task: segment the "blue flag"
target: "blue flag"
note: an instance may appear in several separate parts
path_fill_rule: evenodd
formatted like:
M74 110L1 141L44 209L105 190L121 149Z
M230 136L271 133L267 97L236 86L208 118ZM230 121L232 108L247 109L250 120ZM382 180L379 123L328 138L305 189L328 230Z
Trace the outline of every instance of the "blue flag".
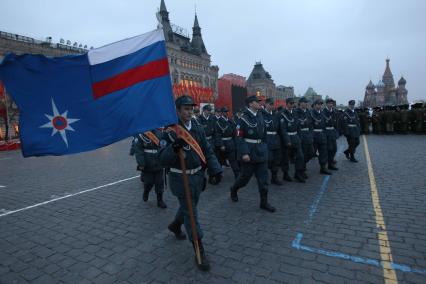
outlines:
M4 83L8 92L12 97L20 109L20 137L23 156L62 155L87 151L99 148L145 131L172 124L177 122L163 31L159 29L142 35L127 39L93 50L81 55L51 58L40 55L22 55L8 54L0 66L0 78Z

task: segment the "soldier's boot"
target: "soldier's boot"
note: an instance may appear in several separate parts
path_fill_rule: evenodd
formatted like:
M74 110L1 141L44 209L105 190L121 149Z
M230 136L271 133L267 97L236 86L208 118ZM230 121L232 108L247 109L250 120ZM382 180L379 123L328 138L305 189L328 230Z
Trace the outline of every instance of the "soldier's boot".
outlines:
M325 164L323 164L322 166L321 164L320 170L320 174L328 175L332 175L332 173L328 171L327 170Z
M349 149L348 149L343 152L348 160L350 160L350 158Z
M286 170L284 173L283 171L283 180L290 182L291 182L293 181L291 177L290 176Z
M350 159L351 162L358 163L358 161L355 157L354 154L351 154Z
M230 196L232 201L234 202L238 202L238 196L237 191L238 193L238 188L237 188L234 186L233 185L230 189Z
M338 169L339 168L335 167L334 163L330 162L329 164L328 162L328 169L331 170L337 171Z
M163 200L163 193L157 193L157 206L163 209L167 208L167 206L165 202Z
M296 180L301 183L305 183L306 182L300 170L296 170L294 177L295 179Z
M308 179L308 175L306 173L306 169L305 169L301 171L300 172L301 175L305 180Z
M195 261L197 265L198 268L203 271L208 271L210 268L210 264L207 258L202 242L200 238L199 237L198 242L200 253L201 263L198 262L197 255L194 242L192 242L194 250L195 256Z
M265 193L261 193L260 199L261 198L260 204L260 208L267 211L272 213L276 211L275 207L274 207L268 203L268 195L266 191Z
M280 180L279 182L278 176L278 172L276 171L272 171L271 174L271 183L277 185L281 185L283 184Z
M176 220L174 220L168 227L169 231L171 231L175 236L177 240L185 240L186 238L185 232L184 234L181 229L182 224L180 221Z
M147 202L149 198L149 195L151 188L147 187L148 186L144 186L143 199L143 201Z

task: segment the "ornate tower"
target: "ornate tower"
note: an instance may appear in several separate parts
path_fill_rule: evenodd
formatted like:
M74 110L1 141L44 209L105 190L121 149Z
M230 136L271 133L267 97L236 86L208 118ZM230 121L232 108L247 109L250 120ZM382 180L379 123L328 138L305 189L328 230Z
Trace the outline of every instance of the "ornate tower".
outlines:
M391 90L391 89L395 87L395 85L393 75L390 69L390 68L389 64L390 60L388 57L386 60L386 66L385 71L382 78L383 83L385 84L386 92Z
M207 53L202 37L201 33L201 29L198 22L197 14L195 14L194 24L193 29L193 34L191 44L192 49L196 54Z
M398 86L396 92L397 98L397 102L395 102L399 105L404 104L408 104L408 100L407 96L408 92L406 88L405 89L406 81L402 75L400 79L398 82Z
M370 80L366 88L364 99L364 107L372 107L376 106L375 88L374 85L371 80Z
M173 33L169 17L169 13L167 10L164 0L161 0L159 15L161 23L162 24L165 38L166 41L173 42Z
M376 85L376 105L381 106L385 105L385 85L381 79Z

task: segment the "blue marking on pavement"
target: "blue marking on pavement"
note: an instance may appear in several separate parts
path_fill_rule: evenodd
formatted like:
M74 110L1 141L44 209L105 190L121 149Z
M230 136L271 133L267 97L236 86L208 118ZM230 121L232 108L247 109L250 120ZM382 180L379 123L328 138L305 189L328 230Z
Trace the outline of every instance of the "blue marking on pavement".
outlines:
M330 176L325 176L322 183L320 190L310 208L308 216L308 218L303 222L307 225L311 222L314 214L316 213L318 205L320 201L322 196L327 188L327 185L330 178Z
M358 263L370 265L378 267L383 267L383 263L376 259L367 258L356 256L351 255L344 253L333 251L315 248L307 246L302 245L301 242L303 238L303 233L297 233L296 237L292 243L292 247L296 249L301 250L307 251L313 253L324 255L337 258L348 260ZM421 274L426 274L426 269L420 269L412 268L406 265L391 262L392 269L399 270L405 272L409 272Z
M337 258L343 259L358 263L370 265L378 267L383 267L383 264L380 260L355 256L344 253L305 246L301 244L303 237L302 233L298 232L295 238L292 242L292 247L296 249ZM310 207L307 219L304 221L305 225L309 225L312 220L314 215L317 211L318 206L321 199L327 188L330 176L325 176L322 183L319 191L311 206ZM393 269L401 271L422 274L426 274L426 269L417 269L406 265L390 262ZM341 152L343 147L341 145L338 150L338 156Z

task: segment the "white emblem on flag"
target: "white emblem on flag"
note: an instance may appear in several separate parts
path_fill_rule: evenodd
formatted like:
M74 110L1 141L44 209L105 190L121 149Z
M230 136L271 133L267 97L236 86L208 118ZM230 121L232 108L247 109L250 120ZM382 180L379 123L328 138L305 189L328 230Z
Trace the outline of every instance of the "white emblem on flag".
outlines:
M39 127L42 128L52 128L52 132L51 136L55 135L58 131L60 133L62 138L68 148L68 143L66 135L66 130L73 131L75 130L69 125L81 119L75 119L69 118L67 117L68 113L68 110L61 114L59 112L54 102L53 98L52 97L52 102L53 116L48 114L44 115L51 121Z

